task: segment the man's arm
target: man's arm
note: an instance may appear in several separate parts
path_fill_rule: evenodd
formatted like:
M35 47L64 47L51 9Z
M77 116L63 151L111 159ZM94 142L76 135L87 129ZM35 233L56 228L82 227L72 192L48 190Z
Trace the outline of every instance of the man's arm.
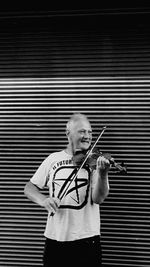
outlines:
M110 166L109 160L102 156L98 158L97 162L97 166L96 170L93 175L93 179L92 194L92 199L94 203L98 204L102 203L109 193L109 188L108 173Z
M29 199L42 207L44 207L48 212L52 212L54 213L56 212L58 208L60 203L59 199L55 198L48 197L41 193L37 186L36 186L31 182L30 181L25 185L24 192L24 193L28 199Z

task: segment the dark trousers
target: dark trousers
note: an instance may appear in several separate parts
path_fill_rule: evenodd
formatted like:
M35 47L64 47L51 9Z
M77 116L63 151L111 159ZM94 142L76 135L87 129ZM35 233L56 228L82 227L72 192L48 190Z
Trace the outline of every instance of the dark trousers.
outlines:
M98 236L94 236L94 237L82 239L81 240L71 241L61 242L49 239L46 239L45 244L43 259L44 267L49 267L53 265L54 266L66 266L64 267L71 266L82 266L90 265L96 267L100 267L101 265L101 248L100 237Z

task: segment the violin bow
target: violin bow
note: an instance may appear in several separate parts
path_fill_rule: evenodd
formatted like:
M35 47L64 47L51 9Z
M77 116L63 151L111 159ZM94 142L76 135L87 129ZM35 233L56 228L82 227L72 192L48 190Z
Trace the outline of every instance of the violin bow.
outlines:
M79 172L83 167L85 163L95 147L98 142L102 136L105 130L106 130L106 126L104 126L100 134L97 138L93 145L87 154L84 160L81 165L77 170L77 171L74 175L74 176L70 181L63 192L62 193L59 197L60 201L61 200L67 195L68 191L69 188L73 181L75 181L75 179L76 179Z
M84 160L81 165L77 170L77 171L74 175L73 177L68 184L64 190L64 192L63 190L59 197L59 200L61 200L66 196L71 185L74 180L75 182L75 178L76 179L79 172L83 167L85 163L95 147L98 142L102 136L105 130L106 130L106 126L105 125L102 129L101 133L99 135L91 148L87 154ZM56 213L52 212L51 212L50 216L52 216Z

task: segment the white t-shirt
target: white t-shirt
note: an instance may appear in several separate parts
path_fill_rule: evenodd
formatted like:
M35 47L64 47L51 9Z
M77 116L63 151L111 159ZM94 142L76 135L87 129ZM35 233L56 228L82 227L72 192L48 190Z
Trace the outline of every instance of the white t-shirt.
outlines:
M73 182L72 181L67 190L67 194L61 199L60 206L56 213L52 216L48 215L46 227L44 234L47 238L53 239L59 241L68 241L80 239L90 237L96 235L100 235L100 220L99 205L92 202L91 197L91 176L89 167L83 167L78 173ZM49 187L49 192L50 196L55 197L60 197L68 185L69 181L73 178L76 172L76 167L73 165L72 156L68 154L63 150L62 151L53 153L48 156L41 164L36 172L31 179L31 182L40 188Z

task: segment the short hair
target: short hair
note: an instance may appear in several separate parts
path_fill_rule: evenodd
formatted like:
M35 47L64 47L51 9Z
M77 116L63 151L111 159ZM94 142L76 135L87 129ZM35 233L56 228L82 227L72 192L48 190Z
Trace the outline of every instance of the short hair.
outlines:
M89 120L86 115L85 115L81 113L74 113L70 118L67 123L66 126L66 130L69 130L69 132L71 128L73 123L77 121L82 120L82 119L88 121L89 123Z

